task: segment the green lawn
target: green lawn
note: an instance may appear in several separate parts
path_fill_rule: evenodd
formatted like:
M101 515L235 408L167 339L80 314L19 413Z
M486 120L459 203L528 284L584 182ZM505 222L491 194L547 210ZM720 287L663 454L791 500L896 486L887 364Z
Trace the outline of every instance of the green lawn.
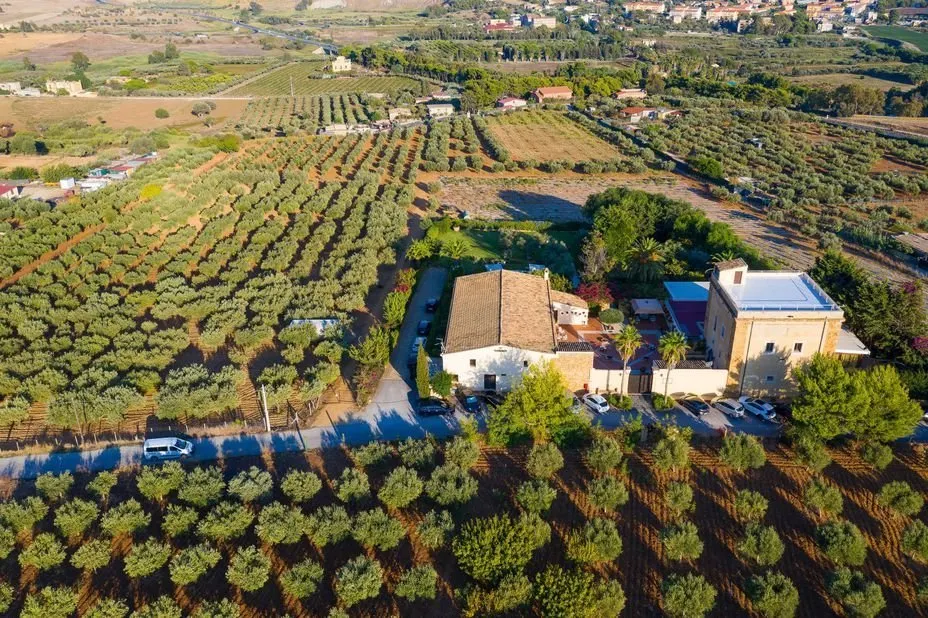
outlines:
M872 37L894 40L912 44L919 48L922 52L928 51L928 33L914 30L898 26L879 26L868 26L863 29Z

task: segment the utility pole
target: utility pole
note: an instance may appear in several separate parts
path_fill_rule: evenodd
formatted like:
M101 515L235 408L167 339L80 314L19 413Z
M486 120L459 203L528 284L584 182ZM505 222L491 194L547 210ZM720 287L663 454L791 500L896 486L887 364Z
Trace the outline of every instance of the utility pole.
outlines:
M266 400L266 387L262 383L261 388L261 403L264 415L266 431L270 432L271 428L267 403Z

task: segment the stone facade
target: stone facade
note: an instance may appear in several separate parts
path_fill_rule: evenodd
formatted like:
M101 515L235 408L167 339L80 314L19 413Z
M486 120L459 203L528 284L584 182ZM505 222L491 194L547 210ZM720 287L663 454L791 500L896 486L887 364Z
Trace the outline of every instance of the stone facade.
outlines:
M592 351L580 352L568 352L558 351L553 361L554 365L564 376L567 386L571 391L575 391L583 389L589 390L594 355Z

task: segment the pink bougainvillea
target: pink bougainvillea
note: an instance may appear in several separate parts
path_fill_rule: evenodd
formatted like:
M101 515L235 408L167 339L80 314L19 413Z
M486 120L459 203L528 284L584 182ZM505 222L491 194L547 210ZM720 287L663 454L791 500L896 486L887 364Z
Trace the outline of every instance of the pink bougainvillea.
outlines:
M596 303L609 306L613 301L613 296L606 284L600 283L582 283L575 290L576 294L585 300L590 303Z

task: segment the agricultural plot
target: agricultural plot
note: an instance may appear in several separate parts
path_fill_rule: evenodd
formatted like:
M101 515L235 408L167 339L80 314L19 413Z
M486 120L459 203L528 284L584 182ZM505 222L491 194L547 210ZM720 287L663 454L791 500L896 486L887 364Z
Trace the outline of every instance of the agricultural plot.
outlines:
M319 341L340 335L291 324L293 320L333 317L350 327L352 313L363 308L382 265L394 263L394 243L404 235L420 141L412 131L379 134L375 139L356 137L253 142L245 151L227 156L203 150L171 151L162 162L141 168L130 180L48 210L1 210L4 239L0 252L0 411L5 424L17 423L4 439L21 438L18 427L35 427L36 415L49 427L79 432L136 430L132 422L155 413L161 419L211 419L255 403L253 381L267 385L285 425L288 417L280 410L299 384L311 384L309 400L317 398L321 370L327 371L322 388L337 378L342 349L333 342L319 348Z
M255 99L249 102L247 108L235 126L240 129L254 133L273 131L289 134L299 131L314 132L319 128L335 123L352 125L369 122L370 118L367 106L361 100L361 96L357 94L344 94L332 96L270 97Z
M906 91L916 87L912 84L851 73L830 73L788 77L786 78L793 83L804 84L815 87L829 86L854 85L879 89L884 92L894 89Z
M606 161L620 157L621 153L613 146L559 112L530 110L521 112L491 116L487 120L491 133L502 145L515 161L535 160L540 162L556 160L581 161L593 160Z
M654 148L692 159L703 157L720 162L724 175L732 184L770 196L772 208L769 215L774 222L789 222L809 237L819 237L827 231L872 248L884 248L891 245L892 230L919 224L912 209L901 205L900 200L923 194L928 187L928 148L859 131L818 123L812 117L780 111L699 109L668 125L651 125L645 130Z
M868 26L863 28L866 33L873 37L897 41L911 45L918 48L921 52L928 51L928 36L925 32L899 26L879 25L881 26Z
M879 589L883 616L920 616L917 589L926 573L924 547L917 549L918 515L903 514L878 497L889 479L922 488L928 479L923 453L901 448L887 470L876 471L850 452L840 450L822 474L813 473L784 450L767 451L767 465L739 473L721 461L717 443L692 448L689 467L670 468L653 443L627 450L627 436L599 437L592 445L560 453L550 450L482 448L461 438L442 445L427 440L321 452L279 454L267 459L232 459L219 466L126 469L111 473L43 478L8 488L1 509L0 610L6 615L58 617L108 608L107 616L150 607L143 616L325 616L337 607L351 616L484 616L499 612L523 616L637 616L702 615L697 608L712 607L711 616L794 615L788 612L762 614L757 584L765 573L781 574L780 585L765 606L792 601L801 618L844 614L840 601L827 583L839 564L848 564ZM828 544L826 531L840 528L854 531L854 552ZM663 587L684 574L701 578L703 594ZM827 500L809 498L811 487Z
M315 63L297 63L284 66L231 89L224 94L231 96L286 96L290 95L309 96L328 94L363 93L381 93L392 94L401 90L419 91L421 82L410 78L391 76L341 77L322 77L322 65Z

